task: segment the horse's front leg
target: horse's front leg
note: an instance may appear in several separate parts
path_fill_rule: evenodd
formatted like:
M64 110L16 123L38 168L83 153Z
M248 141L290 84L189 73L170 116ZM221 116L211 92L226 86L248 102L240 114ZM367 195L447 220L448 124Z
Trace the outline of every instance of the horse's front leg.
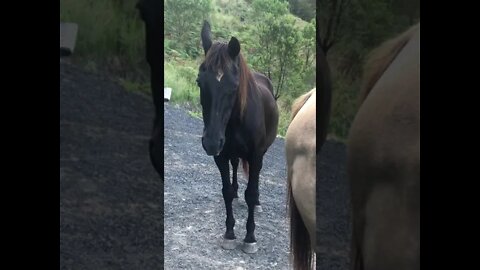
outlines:
M234 219L232 207L232 202L234 195L234 191L233 187L230 182L229 175L229 167L228 158L222 155L214 157L214 159L216 164L221 174L222 182L222 192L225 204L226 210L226 231L222 245L223 249L235 249L235 240L236 238L234 232L235 219Z
M232 165L233 172L232 179L232 184L234 191L234 199L238 199L238 186L237 175L237 171L239 163L239 158L231 158L230 161Z
M248 207L248 215L246 227L248 231L244 240L243 251L247 253L254 253L258 250L254 233L255 227L254 215L255 211L255 206L257 205L259 194L258 188L259 182L259 175L263 165L263 157L256 157L249 160L249 178L247 188L245 192L245 199L247 203Z

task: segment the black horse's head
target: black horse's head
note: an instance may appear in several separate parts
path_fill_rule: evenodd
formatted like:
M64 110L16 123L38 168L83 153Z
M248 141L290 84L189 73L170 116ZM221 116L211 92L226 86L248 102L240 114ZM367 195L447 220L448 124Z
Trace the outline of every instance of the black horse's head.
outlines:
M205 20L201 34L202 42L205 53L205 59L200 66L197 83L200 88L200 96L203 114L204 128L202 139L202 146L208 155L218 155L222 150L225 143L225 133L227 125L235 108L239 108L238 112L242 115L246 100L247 85L251 75L240 52L240 42L233 36L228 44L219 42L212 43L210 25Z

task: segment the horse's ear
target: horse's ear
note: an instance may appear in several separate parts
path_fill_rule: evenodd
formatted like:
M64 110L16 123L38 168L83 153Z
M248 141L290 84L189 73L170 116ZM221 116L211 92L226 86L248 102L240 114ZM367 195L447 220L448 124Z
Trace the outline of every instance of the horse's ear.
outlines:
M205 54L206 55L212 44L211 35L211 30L210 25L205 19L204 21L201 33L202 44Z
M234 37L232 37L228 44L228 52L231 58L234 59L240 52L240 44L238 40Z

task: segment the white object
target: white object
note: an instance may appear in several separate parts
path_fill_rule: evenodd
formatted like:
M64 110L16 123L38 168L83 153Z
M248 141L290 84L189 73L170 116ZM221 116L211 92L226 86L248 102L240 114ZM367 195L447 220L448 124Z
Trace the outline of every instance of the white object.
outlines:
M74 50L76 42L77 35L78 29L78 25L75 23L66 23L60 22L60 46L61 56L67 56L72 54Z
M172 89L170 88L164 88L164 101L170 101Z

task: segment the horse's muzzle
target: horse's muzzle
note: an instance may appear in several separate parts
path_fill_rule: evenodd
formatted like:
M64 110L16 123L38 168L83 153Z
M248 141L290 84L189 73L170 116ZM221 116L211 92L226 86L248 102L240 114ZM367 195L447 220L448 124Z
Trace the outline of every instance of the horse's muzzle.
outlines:
M202 137L202 146L206 153L210 156L218 156L221 152L223 149L223 145L224 147L225 140L222 138L215 140L208 139L204 137Z

